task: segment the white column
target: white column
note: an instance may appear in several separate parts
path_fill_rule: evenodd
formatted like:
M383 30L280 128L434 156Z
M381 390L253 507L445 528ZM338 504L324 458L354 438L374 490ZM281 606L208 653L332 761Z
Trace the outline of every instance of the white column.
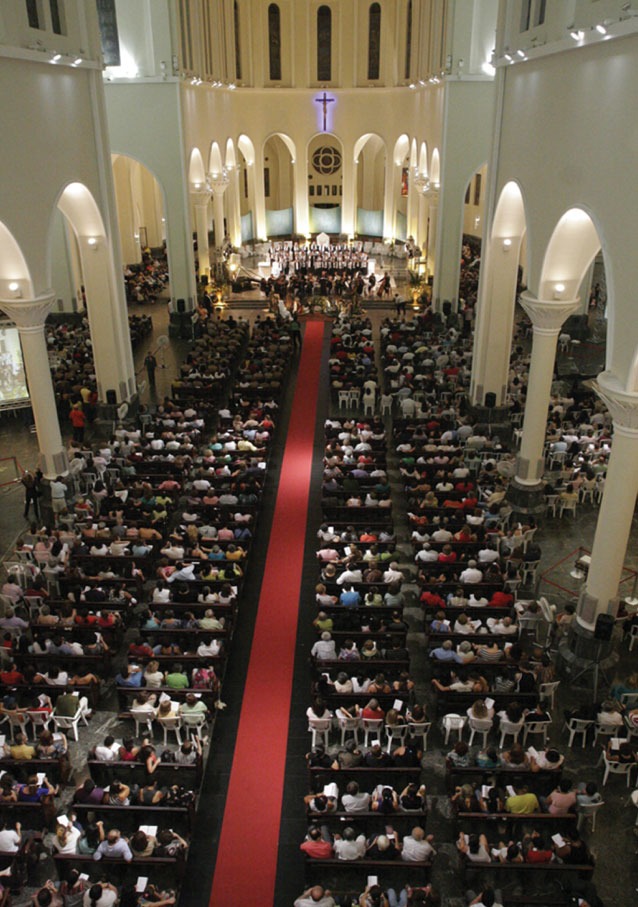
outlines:
M55 300L54 293L32 299L10 300L0 299L0 307L16 325L19 331L40 453L40 466L45 477L50 479L68 472L67 454L62 442L50 369L44 328L45 320Z
M229 172L230 183L230 187L228 195L228 227L232 245L238 249L241 245L241 220L239 168L234 166Z
M429 274L436 273L437 238L439 190L435 188L430 188L426 194L428 203L427 226L427 269ZM435 308L440 308L435 305Z
M418 196L414 184L414 171L412 167L408 167L408 189L406 217L407 227L407 237L412 236L418 246L418 223L417 219L418 215Z
M526 291L521 296L521 303L533 323L533 340L520 453L517 459L516 482L524 486L537 486L541 481L544 469L543 451L546 433L547 416L552 382L558 335L565 320L578 309L579 300L555 301L538 300Z
M224 209L223 198L230 181L227 173L224 169L223 172L209 175L209 184L213 194L213 206L215 233L215 249L222 249L225 234L224 223Z
M303 160L296 159L293 168L294 192L294 230L296 234L309 235L308 187L307 168L307 158L304 156Z
M351 148L347 152L344 148L343 169L343 178L342 215L341 232L345 233L350 236L356 234L357 224L357 215L356 192L358 172L358 163L354 161Z
M383 239L395 239L395 175L396 167L391 155L386 155L383 222Z
M193 200L195 212L195 221L198 250L198 275L208 277L210 273L210 257L208 235L209 220L208 213L208 206L211 195L210 191L206 188L201 188L197 189L191 189L191 196Z
M255 235L257 239L265 239L267 235L266 210L264 187L264 173L263 150L257 150L255 157L255 161L253 169L254 189L254 225Z
M474 335L474 352L472 360L472 375L470 389L470 400L473 405L483 406L486 393L495 392L498 406L504 406L507 401L508 379L515 305L519 255L522 236L497 237L484 244L476 310L477 317Z
M591 555L591 562L586 583L579 602L577 617L579 624L587 630L593 630L598 614L616 613L617 609L617 598L638 492L638 394L627 394L611 372L602 372L593 386L612 414L614 428L613 439L604 488Z

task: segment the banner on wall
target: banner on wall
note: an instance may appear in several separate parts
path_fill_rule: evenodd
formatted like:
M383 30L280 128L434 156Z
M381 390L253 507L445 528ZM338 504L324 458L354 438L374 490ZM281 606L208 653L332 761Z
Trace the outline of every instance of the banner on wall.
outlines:
M324 208L310 207L309 213L310 229L310 233L324 232L331 234L339 234L341 231L341 206L335 206L330 208Z
M401 187L401 197L408 197L408 176L409 172L408 168L402 168Z
M242 243L252 241L254 238L253 219L252 210L246 214L241 216L241 239Z
M277 210L266 210L266 222L267 234L269 237L276 236L287 236L293 234L293 207Z

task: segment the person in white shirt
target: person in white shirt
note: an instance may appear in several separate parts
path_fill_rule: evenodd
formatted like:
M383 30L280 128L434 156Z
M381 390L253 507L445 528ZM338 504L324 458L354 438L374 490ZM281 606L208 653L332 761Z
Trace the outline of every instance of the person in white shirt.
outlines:
M370 810L370 793L359 791L359 784L355 781L350 781L346 788L346 792L342 797L342 804L345 811L351 813L362 812L366 812Z
M432 845L433 835L426 836L424 830L419 825L412 829L411 835L407 835L403 838L401 854L401 860L408 862L421 862L426 860L436 853Z
M334 640L333 641L331 635L328 631L324 631L321 635L321 639L315 642L311 650L311 656L320 661L332 660L336 660L337 656Z
M114 736L108 735L104 740L103 744L98 744L95 748L95 757L98 761L107 762L116 761L119 750L119 746L115 741Z
M351 827L347 827L343 829L343 835L334 834L334 853L338 859L346 861L353 861L363 857L366 850L366 840L365 835L361 834L357 837L355 830Z
M15 822L15 830L6 827L5 823L3 820L0 824L0 851L14 853L18 851L21 843L21 826L19 822Z
M474 560L470 560L466 569L461 572L459 579L461 583L480 583L483 578L483 574L481 570L477 569L477 562Z

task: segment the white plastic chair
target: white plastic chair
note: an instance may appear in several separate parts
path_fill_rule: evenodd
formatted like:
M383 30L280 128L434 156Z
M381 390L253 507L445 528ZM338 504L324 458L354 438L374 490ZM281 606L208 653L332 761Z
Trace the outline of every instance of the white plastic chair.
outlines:
M380 399L380 411L381 415L392 415L393 396L389 394L383 394Z
M29 720L25 712L17 712L13 713L9 712L6 715L10 730L10 738L13 743L15 738L14 736L15 732L26 734L26 727Z
M448 745L450 734L454 732L458 733L458 739L462 740L463 730L467 722L467 716L462 716L455 713L447 713L442 720L442 726L445 733L444 745Z
M557 494L545 495L545 515L548 516L551 510L552 517L556 518L556 510L558 505L558 501L559 495Z
M190 715L187 713L181 715L182 721L182 727L187 733L190 736L194 735L201 739L203 735L201 730L207 725L207 715L201 712Z
M338 390L338 399L339 409L344 408L349 408L350 404L350 390Z
M580 503L585 503L588 498L593 505L597 487L595 478L584 482L580 489Z
M579 832L586 823L588 819L591 819L591 832L595 833L596 817L597 812L606 804L603 800L597 803L580 806L578 808L578 817L577 828Z
M86 717L86 713L90 711L88 705L88 699L85 697L81 697L76 712L73 716L60 716L53 714L53 719L56 730L71 731L74 741L78 742L78 725L81 720L85 726L89 726Z
M352 735L357 747L359 743L359 731L361 728L361 719L357 717L348 717L337 715L338 724L341 731L341 746L344 747L346 736L349 732Z
M627 780L627 787L630 788L631 770L635 767L636 763L620 763L608 760L606 750L602 750L602 757L605 768L602 784L602 786L605 786L609 776L611 774L625 775Z
M410 734L415 740L421 737L423 753L427 750L427 739L431 726L431 722L413 722L408 725Z
M362 718L362 727L364 734L364 746L368 749L370 737L374 739L381 739L382 730L384 723L383 719L372 719Z
M617 737L622 726L614 725L602 724L597 721L594 724L594 737L592 745L594 748L598 741L598 737L609 737L607 738Z
M523 586L529 583L527 582L536 583L536 573L540 563L540 559L533 561L523 562L520 569Z
M469 724L470 732L469 745L472 746L475 734L480 734L482 737L482 745L484 749L487 745L487 739L492 728L493 724L493 719L489 718L479 718L469 717Z
M181 730L182 726L182 720L181 716L157 716L157 720L163 731L163 745L166 747L168 743L168 735L171 731L175 734L177 746L182 746Z
M329 744L329 736L332 723L332 718L308 718L309 723L308 730L312 735L311 747L314 749L320 741L326 748Z
M554 681L540 684L539 689L539 698L541 702L549 701L550 705L550 708L554 708L555 693L560 685L560 681Z
M358 389L352 389L349 391L350 399L350 406L353 408L358 408L360 404L361 395L361 391Z
M130 710L130 714L135 723L135 736L139 738L143 736L153 737L153 721L155 717L155 710L147 707L141 707ZM139 728L146 728L142 735Z
M526 552L529 544L532 540L538 529L538 527L534 527L525 531L522 536L523 552Z
M634 644L638 641L638 624L631 627L630 635L629 648L629 652L633 651Z
M577 735L581 734L582 740L582 748L585 748L588 729L594 725L594 720L590 719L585 719L571 718L564 724L564 729L567 729L569 733L569 737L568 746L571 748Z
M532 721L524 723L523 746L526 745L528 736L540 734L543 736L543 747L546 747L547 743L547 736L549 728L551 725L551 721Z
M29 710L25 712L27 719L32 725L34 737L38 735L38 729L44 730L48 730L53 717L50 712L32 711Z
M409 727L406 723L405 725L385 725L385 731L387 738L387 752L390 753L394 745L403 746L408 734Z
M500 749L503 749L504 741L507 736L512 736L515 743L517 741L524 724L524 720L522 719L518 722L512 722L504 718L501 718L499 727L500 735L500 741L499 745Z
M571 512L575 520L576 517L577 500L569 501L563 500L559 500L559 517L562 518L565 512Z
M370 388L366 388L363 395L364 415L368 414L373 415L375 411L376 407L376 392Z

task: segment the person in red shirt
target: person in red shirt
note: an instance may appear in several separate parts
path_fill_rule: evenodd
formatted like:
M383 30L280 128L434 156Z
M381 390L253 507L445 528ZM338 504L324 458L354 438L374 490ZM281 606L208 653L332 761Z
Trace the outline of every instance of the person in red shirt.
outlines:
M17 669L17 665L15 663L11 663L8 670L0 672L0 683L9 686L13 686L24 682L24 675Z
M385 712L380 706L378 701L373 697L364 708L360 710L359 714L362 719L383 720L385 717Z
M437 593L426 590L420 595L420 600L425 606L440 608L445 608L445 600L439 595Z
M320 828L313 826L308 831L307 839L300 845L300 849L309 857L313 858L322 859L331 858L333 855L333 847L331 842L322 839L322 833Z
M527 846L525 857L525 862L530 863L547 863L551 861L553 857L552 850L541 836L537 834L524 837L523 842L524 848Z
M84 439L84 434L86 423L86 417L81 407L81 404L75 404L70 411L69 418L73 427L73 439L81 443Z

